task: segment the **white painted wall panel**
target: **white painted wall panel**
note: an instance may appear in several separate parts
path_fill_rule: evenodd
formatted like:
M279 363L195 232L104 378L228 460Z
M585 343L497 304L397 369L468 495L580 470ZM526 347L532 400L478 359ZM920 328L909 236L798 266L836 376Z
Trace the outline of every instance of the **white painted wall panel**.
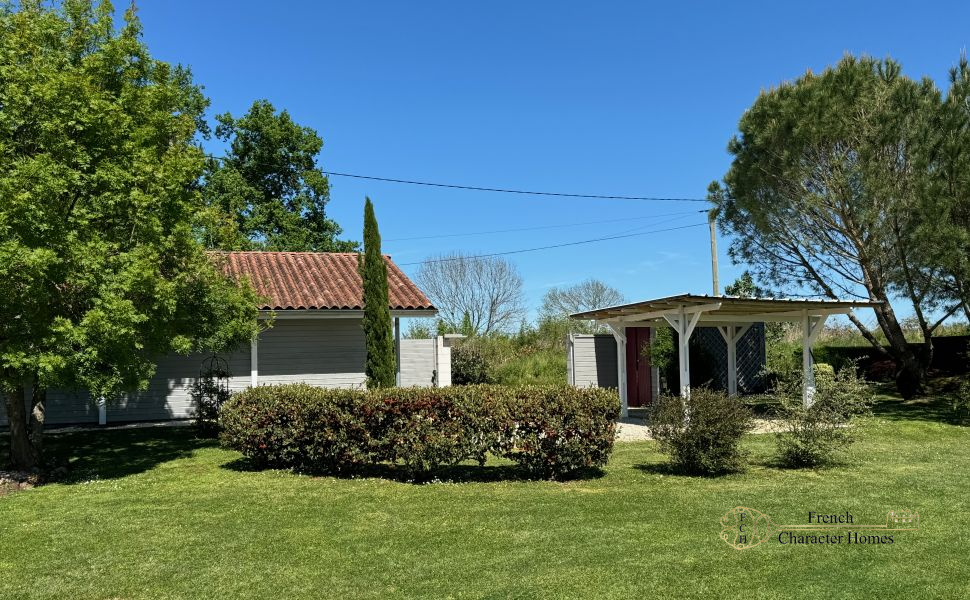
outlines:
M162 357L159 361L156 372L145 391L131 393L107 404L107 423L146 420L182 419L194 417L194 410L191 399L191 388L202 372L208 368L207 362L212 354L195 354L186 356L173 355ZM248 387L250 379L250 364L248 346L230 354L221 356L225 361L231 376L229 382L230 390L240 391Z
M276 321L273 327L260 335L258 346L258 380L260 385L266 385L301 382L323 387L361 387L365 385L364 373L366 353L364 336L360 319L319 319L291 320L281 319Z
M579 387L617 387L617 359L616 342L612 335L573 335L573 355L572 366L574 373L574 386Z
M401 387L417 386L422 387L430 387L433 381L435 366L435 339L401 339Z

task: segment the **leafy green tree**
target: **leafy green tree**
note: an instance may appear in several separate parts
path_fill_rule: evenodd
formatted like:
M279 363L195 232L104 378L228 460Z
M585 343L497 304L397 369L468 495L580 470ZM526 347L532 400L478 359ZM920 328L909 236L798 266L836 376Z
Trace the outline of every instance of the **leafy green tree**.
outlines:
M918 356L909 346L889 299L896 294L907 299L921 312L938 284L938 273L926 269L901 286L905 272L915 273L921 266L909 253L922 220L915 207L928 172L924 142L940 109L940 96L930 80L917 82L903 76L897 62L849 57L819 75L810 74L762 93L740 121L738 134L728 146L734 160L725 178L725 189L713 185L711 193L722 229L734 235L730 253L735 261L751 264L759 278L781 288L806 287L821 296L861 298L881 302L875 309L878 324L889 342L888 351L898 366L897 385L905 397L920 393L928 353ZM875 335L856 317L850 317L869 342L884 352ZM936 325L927 322L923 333L928 346Z
M47 389L78 388L111 401L124 391L147 387L159 354L225 350L252 337L257 329L256 296L224 277L194 239L192 225L202 206L195 184L203 170L204 156L194 142L207 102L187 70L153 59L141 39L141 26L132 9L127 10L122 28L115 29L111 3L92 4L91 0L68 0L49 6L37 0L25 0L0 7L0 291L0 385L10 426L11 463L17 469L35 469L41 461Z
M224 158L210 158L202 184L204 196L209 207L201 235L208 247L226 250L254 250L348 252L358 250L357 242L337 240L342 231L336 222L327 217L325 209L330 197L328 179L316 162L323 142L314 130L295 123L286 110L278 112L268 100L257 100L243 117L237 118L228 113L217 115L216 137L229 146Z
M366 197L364 215L364 255L358 260L363 284L364 315L363 324L366 341L366 362L365 371L369 387L393 387L396 382L396 360L388 293L387 267L381 251L381 239L372 202Z
M773 293L756 285L750 271L745 270L741 276L731 284L727 285L724 290L725 294L731 296L736 296L742 298L759 298L774 297Z

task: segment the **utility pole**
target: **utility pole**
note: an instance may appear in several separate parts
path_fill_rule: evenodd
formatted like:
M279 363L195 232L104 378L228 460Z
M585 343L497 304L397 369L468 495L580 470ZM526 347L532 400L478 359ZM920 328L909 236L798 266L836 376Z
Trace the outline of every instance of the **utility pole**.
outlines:
M720 294L719 283L718 264L715 227L715 208L708 212L709 220L710 237L711 251L712 272L713 288L713 294L716 296Z

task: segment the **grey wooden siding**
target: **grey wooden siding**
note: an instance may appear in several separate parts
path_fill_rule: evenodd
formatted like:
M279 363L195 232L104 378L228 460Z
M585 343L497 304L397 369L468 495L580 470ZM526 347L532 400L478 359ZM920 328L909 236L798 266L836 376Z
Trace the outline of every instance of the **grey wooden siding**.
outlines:
M364 369L366 353L364 336L360 319L302 319L298 320L278 319L272 328L262 333L259 339L257 360L260 385L267 385L298 382L324 387L362 387L365 383Z
M107 404L107 423L129 421L179 419L189 418L194 415L191 397L191 387L206 368L211 354L194 354L186 356L173 355L162 357L159 361L156 372L145 391L127 394L120 399ZM250 384L250 351L248 345L231 354L222 356L231 375L229 382L229 388L235 392L244 389Z
M174 355L162 357L159 361L156 372L146 390L127 394L107 404L106 414L108 423L147 420L181 419L192 417L190 391L192 385L203 369L203 363L212 355L206 354L195 354L187 356ZM47 400L46 423L52 425L98 423L98 409L96 401L85 390L49 390ZM223 356L231 373L230 388L236 391L246 388L250 381L249 346L235 353ZM0 426L7 425L5 408L0 402Z
M53 425L71 423L98 423L98 410L96 404L90 401L87 391L76 391L48 390L45 422ZM0 403L0 427L5 427L8 423L6 413L5 401ZM26 399L30 397L30 390L26 390L25 407L29 406Z
M574 335L572 353L572 372L571 382L578 387L617 387L618 372L616 342L612 335L607 334L599 335Z
M401 386L406 387L416 386L423 387L432 386L435 367L435 339L401 339Z

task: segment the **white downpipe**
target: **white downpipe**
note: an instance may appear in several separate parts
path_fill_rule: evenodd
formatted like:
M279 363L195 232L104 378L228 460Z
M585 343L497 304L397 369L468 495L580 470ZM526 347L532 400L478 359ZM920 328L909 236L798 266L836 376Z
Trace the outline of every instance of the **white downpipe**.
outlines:
M98 425L106 425L106 400L104 396L98 397L97 407L98 405Z
M252 339L251 344L251 387L258 387L258 336Z
M401 385L402 376L401 367L401 349L400 326L400 318L395 317L393 322L394 330L395 355L396 365L396 378L395 385L400 388Z

